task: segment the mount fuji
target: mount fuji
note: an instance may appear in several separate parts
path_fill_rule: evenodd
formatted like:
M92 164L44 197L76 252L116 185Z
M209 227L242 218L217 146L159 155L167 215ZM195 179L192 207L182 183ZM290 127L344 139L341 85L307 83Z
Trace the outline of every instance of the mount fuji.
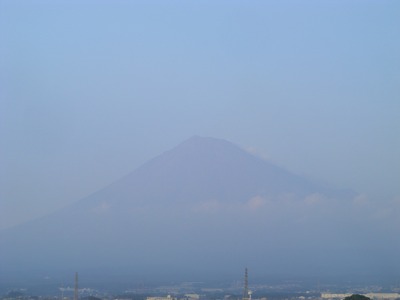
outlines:
M147 162L120 180L55 213L0 232L0 277L3 281L10 277L28 274L53 274L83 270L97 274L109 273L111 269L116 274L130 274L137 277L204 279L212 274L216 277L240 271L245 266L251 268L254 276L281 274L304 276L320 276L324 274L369 274L390 273L399 266L399 262L393 263L399 244L375 224L363 220L364 216L354 205L357 194L353 191L331 188L311 181L252 155L233 144L224 140L195 136ZM382 249L380 243L390 246ZM375 241L371 247L371 236Z

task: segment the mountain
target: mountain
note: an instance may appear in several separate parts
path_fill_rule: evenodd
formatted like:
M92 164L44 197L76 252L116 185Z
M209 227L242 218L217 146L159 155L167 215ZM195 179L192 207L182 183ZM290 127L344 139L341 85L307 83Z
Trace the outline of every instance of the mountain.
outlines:
M72 272L76 270L83 270L98 275L104 272L151 278L172 278L203 279L212 275L218 277L249 265L258 276L278 274L317 275L323 273L341 274L344 269L352 273L384 270L390 273L393 264L390 259L398 244L377 261L370 258L384 254L378 247L370 247L370 235L378 229L366 226L362 215L354 213L353 205L356 194L351 191L333 189L317 184L254 156L231 143L223 140L196 136L151 160L120 180L58 212L13 228L0 233L0 279L15 278L24 274ZM384 243L391 239L377 233L377 243Z

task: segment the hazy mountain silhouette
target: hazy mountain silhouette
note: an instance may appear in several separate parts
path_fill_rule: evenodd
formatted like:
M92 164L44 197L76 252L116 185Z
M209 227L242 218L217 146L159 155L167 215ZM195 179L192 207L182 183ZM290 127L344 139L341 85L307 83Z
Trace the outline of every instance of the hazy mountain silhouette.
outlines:
M241 270L246 264L259 274L317 274L325 272L340 273L344 268L363 273L367 269L376 271L384 265L386 272L391 250L386 252L387 257L377 261L371 260L372 256L382 254L378 248L371 247L366 251L371 231L353 226L356 219L351 208L355 192L332 189L312 182L254 156L227 141L211 138L193 137L174 148L151 160L120 180L59 212L2 232L0 236L0 260L2 276L42 270L56 272L60 270L108 270L113 269L117 272L155 276L209 276L213 274L227 274L232 270Z

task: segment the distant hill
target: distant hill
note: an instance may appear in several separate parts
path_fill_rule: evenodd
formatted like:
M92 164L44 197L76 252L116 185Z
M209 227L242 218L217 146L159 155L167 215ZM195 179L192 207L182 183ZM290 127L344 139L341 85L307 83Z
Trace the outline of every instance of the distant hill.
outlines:
M352 205L356 193L346 190L338 190L317 184L254 156L231 143L223 140L196 136L151 160L120 180L99 191L56 213L1 232L0 237L0 278L17 277L22 274L54 273L85 270L99 276L111 270L115 273L150 278L175 278L202 279L227 275L248 265L257 276L276 274L300 275L309 276L328 272L338 274L347 268L356 273L388 267L391 251L386 251L387 256L377 261L371 261L371 255L380 255L379 249L365 250L369 242L367 228L357 228Z

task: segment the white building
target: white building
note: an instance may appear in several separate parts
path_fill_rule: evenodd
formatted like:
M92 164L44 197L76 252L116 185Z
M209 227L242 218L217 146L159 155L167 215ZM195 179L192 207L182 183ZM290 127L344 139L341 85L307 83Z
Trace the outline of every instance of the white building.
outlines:
M147 297L146 300L177 300L176 298L172 297L169 295L165 297Z

